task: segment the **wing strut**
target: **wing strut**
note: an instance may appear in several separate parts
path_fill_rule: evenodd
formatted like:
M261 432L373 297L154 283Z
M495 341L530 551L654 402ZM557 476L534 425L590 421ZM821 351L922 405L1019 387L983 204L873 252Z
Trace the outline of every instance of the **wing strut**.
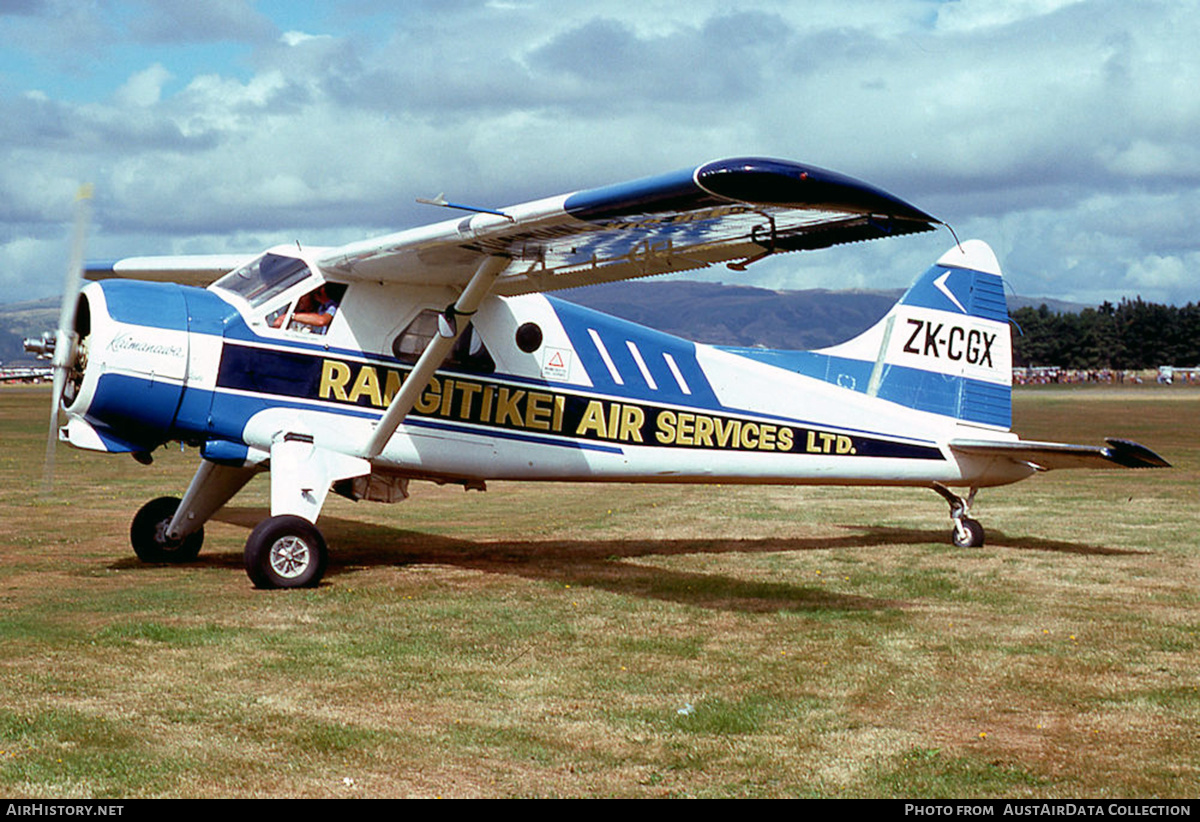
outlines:
M498 277L508 266L511 260L506 256L493 255L482 260L466 287L456 301L439 319L439 333L430 342L396 394L365 447L363 455L368 459L377 458L394 432L414 406L420 394L426 387L435 370L441 365L466 327L466 323L457 323L456 316L473 314L491 290Z

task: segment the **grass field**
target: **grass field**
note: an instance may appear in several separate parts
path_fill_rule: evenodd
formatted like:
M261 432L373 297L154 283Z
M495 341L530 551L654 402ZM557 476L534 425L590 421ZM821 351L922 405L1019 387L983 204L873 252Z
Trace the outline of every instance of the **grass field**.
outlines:
M179 567L141 565L128 546L128 521L147 498L183 492L196 463L195 452L161 451L152 467L60 447L54 494L39 496L47 390L0 389L0 795L12 797L690 796L707 797L1192 797L1200 795L1200 614L1196 609L1200 577L1200 390L1141 388L1018 391L1015 428L1027 438L1092 443L1109 434L1141 440L1176 465L1169 471L1060 472L981 494L974 511L988 530L988 546L970 551L952 548L945 503L930 490L524 485L497 484L484 494L420 485L403 505L355 504L332 496L320 523L334 551L324 585L312 591L254 591L241 568L242 543L267 506L267 480L257 478L209 527L200 561Z

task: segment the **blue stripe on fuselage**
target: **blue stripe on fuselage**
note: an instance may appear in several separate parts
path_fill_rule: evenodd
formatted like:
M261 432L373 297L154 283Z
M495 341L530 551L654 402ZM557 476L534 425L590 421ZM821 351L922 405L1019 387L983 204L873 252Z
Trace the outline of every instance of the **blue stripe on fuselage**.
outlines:
M878 398L916 409L984 424L1007 427L1011 425L1011 412L1008 397L1010 388L978 380L889 364L884 366L886 379L881 381ZM807 351L790 351L727 347L719 347L724 351L862 393L866 392L874 366L872 362Z
M696 358L696 346L692 342L562 300L548 297L593 385L601 392L638 400L671 403L711 410L723 409ZM621 384L614 379L590 332L595 332L621 378ZM628 344L636 347L654 383L653 388L643 374ZM672 370L668 358L676 364L683 386Z

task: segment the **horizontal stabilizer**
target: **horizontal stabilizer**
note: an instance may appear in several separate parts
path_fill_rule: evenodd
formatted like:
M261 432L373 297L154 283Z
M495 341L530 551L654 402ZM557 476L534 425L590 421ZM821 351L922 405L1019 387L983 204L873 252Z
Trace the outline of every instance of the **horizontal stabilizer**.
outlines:
M1107 438L1107 447L1024 441L1004 442L981 440L953 440L949 444L952 451L967 456L1002 457L1029 464L1042 471L1067 468L1147 468L1170 467L1169 463L1151 450L1137 443L1121 439Z

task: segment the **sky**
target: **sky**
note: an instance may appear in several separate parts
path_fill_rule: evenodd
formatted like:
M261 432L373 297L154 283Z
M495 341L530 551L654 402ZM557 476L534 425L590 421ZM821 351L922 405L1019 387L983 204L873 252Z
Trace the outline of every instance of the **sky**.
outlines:
M329 0L311 3L268 0L0 0L0 303L58 295L67 263L72 203L81 182L96 187L87 257L101 259L148 254L254 252L285 241L331 246L444 219L446 213L414 201L435 196L491 208L684 168L723 156L776 156L835 170L881 187L949 223L961 239L979 238L993 245L1013 294L1090 303L1135 298L1181 305L1200 298L1200 0L747 0L608 2L604 0ZM896 288L905 286L955 242L944 228L936 233L769 258L740 273L719 266L688 277L777 288Z

